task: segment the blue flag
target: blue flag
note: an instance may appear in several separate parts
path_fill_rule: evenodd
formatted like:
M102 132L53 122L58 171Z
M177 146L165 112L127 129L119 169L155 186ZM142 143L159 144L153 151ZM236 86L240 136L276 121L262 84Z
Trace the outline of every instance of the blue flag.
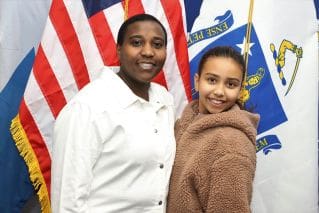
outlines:
M0 208L1 212L7 212L9 213L20 212L25 202L34 194L34 190L29 178L29 174L25 162L20 156L13 140L11 136L10 129L11 120L16 116L18 109L32 66L34 58L34 49L32 49L26 56L14 72L9 81L1 92L0 95L0 121L1 119L0 128L2 144L0 142L0 169L4 175L0 175L0 187L1 191L0 196Z
M0 29L1 33L0 44L0 130L0 168L1 172L0 179L0 213L20 213L25 204L35 193L34 188L30 181L28 169L23 159L19 154L11 135L10 130L11 120L17 115L20 103L31 71L35 56L35 50L40 40L41 35L48 12L50 0L41 1L33 0L28 1L20 0L14 1L0 1Z

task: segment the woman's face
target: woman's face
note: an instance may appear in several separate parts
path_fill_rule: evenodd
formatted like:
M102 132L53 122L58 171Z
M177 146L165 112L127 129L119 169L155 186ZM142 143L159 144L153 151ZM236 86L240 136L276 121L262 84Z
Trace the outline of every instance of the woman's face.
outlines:
M156 22L147 20L148 21L138 21L128 26L126 33L124 36L124 40L121 46L117 45L117 50L120 61L120 71L122 75L125 75L126 80L141 83L148 83L159 73L163 66L166 58L165 35L160 25Z

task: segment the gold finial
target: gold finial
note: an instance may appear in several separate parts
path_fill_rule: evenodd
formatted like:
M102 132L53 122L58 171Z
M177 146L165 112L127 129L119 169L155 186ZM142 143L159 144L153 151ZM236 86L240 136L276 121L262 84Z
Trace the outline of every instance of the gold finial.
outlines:
M124 0L124 20L127 20L128 18L129 3L129 0Z

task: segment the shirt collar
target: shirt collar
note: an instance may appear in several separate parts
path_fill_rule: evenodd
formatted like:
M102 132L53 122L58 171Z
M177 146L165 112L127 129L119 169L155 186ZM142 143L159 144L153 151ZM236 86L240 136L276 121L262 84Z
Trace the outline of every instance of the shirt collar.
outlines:
M117 101L120 105L120 107L125 108L137 102L144 103L148 102L134 94L132 91L118 75L113 71L109 69L105 69L101 74L103 78L104 78L114 91L115 94L116 92ZM159 109L165 105L168 105L167 101L157 92L155 88L158 85L154 85L152 82L149 89L149 103L156 105Z

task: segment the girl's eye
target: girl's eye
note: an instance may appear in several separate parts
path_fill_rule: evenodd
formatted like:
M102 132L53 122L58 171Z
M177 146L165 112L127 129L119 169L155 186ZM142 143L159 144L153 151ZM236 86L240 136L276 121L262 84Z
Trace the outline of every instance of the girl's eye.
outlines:
M228 83L228 87L231 88L233 88L235 85L232 83Z
M238 87L239 83L235 82L228 82L227 85L228 88L234 88Z
M213 84L216 83L216 79L214 78L207 78L207 80L209 84Z

